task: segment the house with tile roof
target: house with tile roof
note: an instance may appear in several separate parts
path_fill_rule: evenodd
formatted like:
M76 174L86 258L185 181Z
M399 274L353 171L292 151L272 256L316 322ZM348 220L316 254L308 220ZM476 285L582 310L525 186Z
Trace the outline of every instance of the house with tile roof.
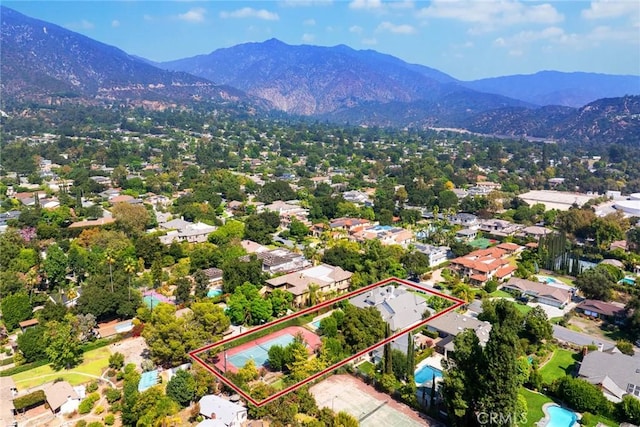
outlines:
M49 407L54 414L70 414L77 410L83 396L80 396L76 390L66 381L59 381L44 389L46 400Z
M482 249L474 251L464 256L450 260L450 268L458 273L460 276L469 278L472 284L482 286L489 280L494 279L501 281L511 277L517 268L509 263L506 258L509 256L508 252L500 248L492 247L493 248Z
M293 301L294 305L300 307L308 303L311 285L318 285L318 293L325 294L334 293L338 294L346 292L349 287L353 273L346 271L339 267L332 266L327 264L320 264L320 265L312 267L267 280L262 292L269 293L276 289L281 289L292 294L294 298Z
M571 301L573 295L571 291L561 288L538 282L536 282L520 278L512 277L506 283L502 285L502 289L512 291L518 293L523 296L528 296L536 299L540 303L562 308Z

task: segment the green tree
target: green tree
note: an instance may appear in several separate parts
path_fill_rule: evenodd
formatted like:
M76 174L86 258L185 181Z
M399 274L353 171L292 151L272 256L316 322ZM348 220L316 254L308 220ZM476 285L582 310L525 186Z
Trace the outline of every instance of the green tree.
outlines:
M42 325L38 325L35 327L29 328L23 333L18 335L17 340L18 348L24 357L26 362L30 362L47 359L46 346L44 339L45 329Z
M68 320L64 322L59 322L53 321L48 324L44 339L46 346L46 352L53 368L58 370L75 366L81 362L83 358L77 331L72 326Z
M68 265L68 261L67 257L60 247L56 244L49 246L46 253L46 257L43 263L43 267L50 284L53 287L59 286L64 284L66 280L65 278Z
M574 284L583 294L586 298L595 299L606 301L611 297L612 287L614 283L609 273L604 269L596 267L585 271L578 276L574 282Z
M8 331L12 331L19 326L17 325L22 321L30 319L33 313L28 294L23 293L19 293L11 295L2 298L0 305L1 310L2 308L2 319Z
M183 407L187 406L195 399L196 382L191 374L185 370L178 370L178 371L167 384L166 395L172 399Z
M616 404L616 414L619 421L625 422L637 425L640 425L640 401L636 398L629 394L623 396L622 400Z
M111 354L108 361L109 363L109 367L113 369L120 370L124 365L125 355L119 352L115 353Z
M207 297L209 288L209 280L203 270L198 270L193 274L193 278L195 283L195 296L198 300Z
M309 233L309 229L303 222L296 219L297 218L292 218L291 222L289 226L289 232L291 237L295 240L299 242L303 240Z
M553 329L551 324L548 320L546 313L541 307L538 306L533 309L525 316L524 329L525 334L535 343L539 343L546 340L550 340L553 335Z
M284 350L281 346L277 345L269 347L268 354L268 363L270 368L275 371L281 371L284 366L284 356L285 358Z
M117 226L126 234L129 236L141 236L144 232L149 221L149 214L146 208L141 205L135 205L125 202L117 203L111 209L112 214L116 221Z
M429 258L424 253L415 251L414 252L410 252L403 256L401 259L405 269L410 277L415 276L419 276L425 273L429 268Z
M176 297L177 302L181 304L188 304L191 299L191 284L190 280L185 277L177 278L177 286L174 293Z

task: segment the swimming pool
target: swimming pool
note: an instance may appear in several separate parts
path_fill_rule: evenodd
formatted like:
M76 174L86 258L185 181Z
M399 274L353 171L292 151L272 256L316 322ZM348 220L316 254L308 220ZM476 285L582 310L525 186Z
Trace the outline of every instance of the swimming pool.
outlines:
M210 289L207 294L207 297L210 298L214 298L219 296L223 293L222 289L218 289Z
M634 286L636 283L635 279L632 277L624 277L621 281L620 280L621 284L630 285Z
M320 328L320 326L321 320L317 320L317 321L312 322L312 324L316 329Z
M425 365L415 371L415 380L416 384L421 385L427 382L432 380L435 374L435 378L442 378L442 371L433 367L428 365Z
M572 411L563 408L557 405L551 405L546 408L548 416L549 421L546 425L546 427L572 427L575 423L577 419L577 415Z
M124 333L129 331L133 329L133 325L132 320L128 320L114 325L114 329L115 329L117 333Z

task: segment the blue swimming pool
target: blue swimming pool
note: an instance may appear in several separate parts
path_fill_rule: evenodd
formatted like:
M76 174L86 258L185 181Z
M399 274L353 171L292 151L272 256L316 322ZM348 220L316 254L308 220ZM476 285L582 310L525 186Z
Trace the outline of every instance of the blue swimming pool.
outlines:
M321 327L320 326L321 320L317 320L317 321L312 322L312 324L316 329Z
M415 371L415 383L421 385L425 383L432 380L434 376L438 378L442 378L442 371L433 367L428 365L425 365Z
M223 292L222 289L210 289L207 294L207 297L212 298L218 297L218 296L222 295Z
M551 405L547 409L549 420L545 427L572 427L575 423L577 419L577 415L572 411L568 410L556 405Z

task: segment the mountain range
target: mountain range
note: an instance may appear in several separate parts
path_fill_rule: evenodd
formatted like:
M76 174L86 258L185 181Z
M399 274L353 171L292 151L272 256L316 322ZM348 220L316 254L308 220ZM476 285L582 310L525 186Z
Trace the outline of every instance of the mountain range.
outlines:
M2 79L0 89L4 104L35 100L39 102L72 98L94 103L119 101L155 103L159 105L172 105L203 101L219 103L242 103L257 111L278 110L292 114L360 125L461 127L478 132L518 136L615 141L637 140L640 133L640 96L623 96L640 94L640 76L621 76L587 73L565 73L546 71L530 75L508 76L464 82L430 67L407 63L397 58L370 50L356 50L344 45L325 47L304 45L292 46L274 39L259 43L248 43L214 51L208 54L161 63L154 63L50 23L31 18L0 5L2 22L0 46Z

